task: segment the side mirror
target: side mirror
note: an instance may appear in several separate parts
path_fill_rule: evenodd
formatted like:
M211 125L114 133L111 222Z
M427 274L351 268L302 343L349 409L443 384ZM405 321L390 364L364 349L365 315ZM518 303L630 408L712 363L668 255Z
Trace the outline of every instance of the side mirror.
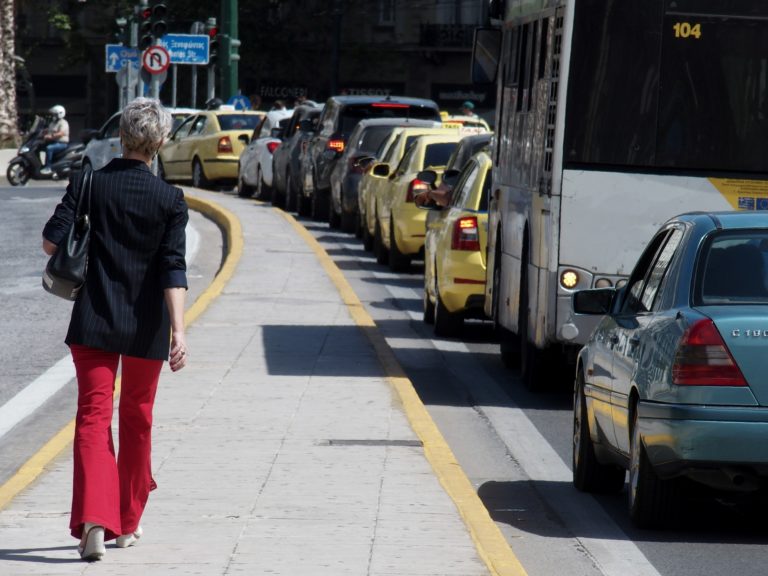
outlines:
M444 171L442 178L442 182L446 185L451 187L455 186L461 172L460 170L452 169Z
M386 163L378 163L373 166L372 171L372 175L380 177L388 177L390 173L390 166Z
M433 188L435 187L438 177L437 171L431 170L425 170L419 172L416 177L417 179L427 183Z
M572 299L572 306L573 310L576 314L591 315L606 315L611 311L615 296L618 291L614 288L599 288L595 289L580 290L574 293Z
M299 129L302 131L306 132L310 132L314 130L314 124L311 119L304 119L299 122Z
M81 141L86 145L91 139L98 138L99 130L89 129L90 130L85 130L81 132Z
M375 157L371 156L360 156L355 160L354 165L357 169L358 168L363 171L367 170L375 160Z

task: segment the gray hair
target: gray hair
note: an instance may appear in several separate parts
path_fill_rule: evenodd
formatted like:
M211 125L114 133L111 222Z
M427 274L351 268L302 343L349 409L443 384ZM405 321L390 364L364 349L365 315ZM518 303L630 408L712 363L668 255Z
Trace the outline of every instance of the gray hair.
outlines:
M123 110L120 120L120 127L123 147L130 151L139 152L151 158L155 155L163 142L170 132L172 125L172 117L169 111L163 107L159 100L148 98L140 97L131 101Z

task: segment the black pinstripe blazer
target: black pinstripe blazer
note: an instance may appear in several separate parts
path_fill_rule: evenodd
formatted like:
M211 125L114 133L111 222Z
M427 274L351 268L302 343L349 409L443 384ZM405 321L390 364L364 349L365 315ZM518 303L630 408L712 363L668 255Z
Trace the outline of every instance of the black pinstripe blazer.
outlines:
M66 344L79 344L136 357L165 360L169 357L170 321L164 298L164 288L187 287L185 253L185 229L188 219L187 206L181 189L169 185L153 175L144 162L117 158L93 174L90 205L91 232L86 283L75 301L66 340ZM73 218L80 182L70 182L66 193L43 230L43 236L56 245L63 239Z

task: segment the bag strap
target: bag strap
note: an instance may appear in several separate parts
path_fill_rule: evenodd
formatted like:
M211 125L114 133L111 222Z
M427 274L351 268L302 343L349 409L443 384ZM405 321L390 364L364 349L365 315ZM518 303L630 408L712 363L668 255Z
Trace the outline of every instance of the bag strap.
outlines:
M84 215L90 216L90 195L93 171L89 164L83 169L83 173L81 181L80 192L78 196L76 210L76 218L78 219ZM84 198L85 196L85 213L82 209Z

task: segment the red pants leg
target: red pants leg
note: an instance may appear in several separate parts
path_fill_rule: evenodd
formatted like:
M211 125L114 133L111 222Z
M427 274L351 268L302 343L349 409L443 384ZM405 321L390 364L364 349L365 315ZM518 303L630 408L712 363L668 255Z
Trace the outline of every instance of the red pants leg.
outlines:
M105 527L105 538L110 539L121 534L120 509L120 496L118 486L118 475L111 429L114 384L120 355L84 346L72 345L71 350L76 370L78 389L78 404L73 452L74 458L73 493L70 526L72 535L79 539L82 535L84 522L91 522Z
M133 533L137 528L148 499L149 493L155 486L151 471L151 443L152 411L160 373L163 361L122 356L122 379L119 409L119 442L118 465L120 488L120 502L121 534Z

